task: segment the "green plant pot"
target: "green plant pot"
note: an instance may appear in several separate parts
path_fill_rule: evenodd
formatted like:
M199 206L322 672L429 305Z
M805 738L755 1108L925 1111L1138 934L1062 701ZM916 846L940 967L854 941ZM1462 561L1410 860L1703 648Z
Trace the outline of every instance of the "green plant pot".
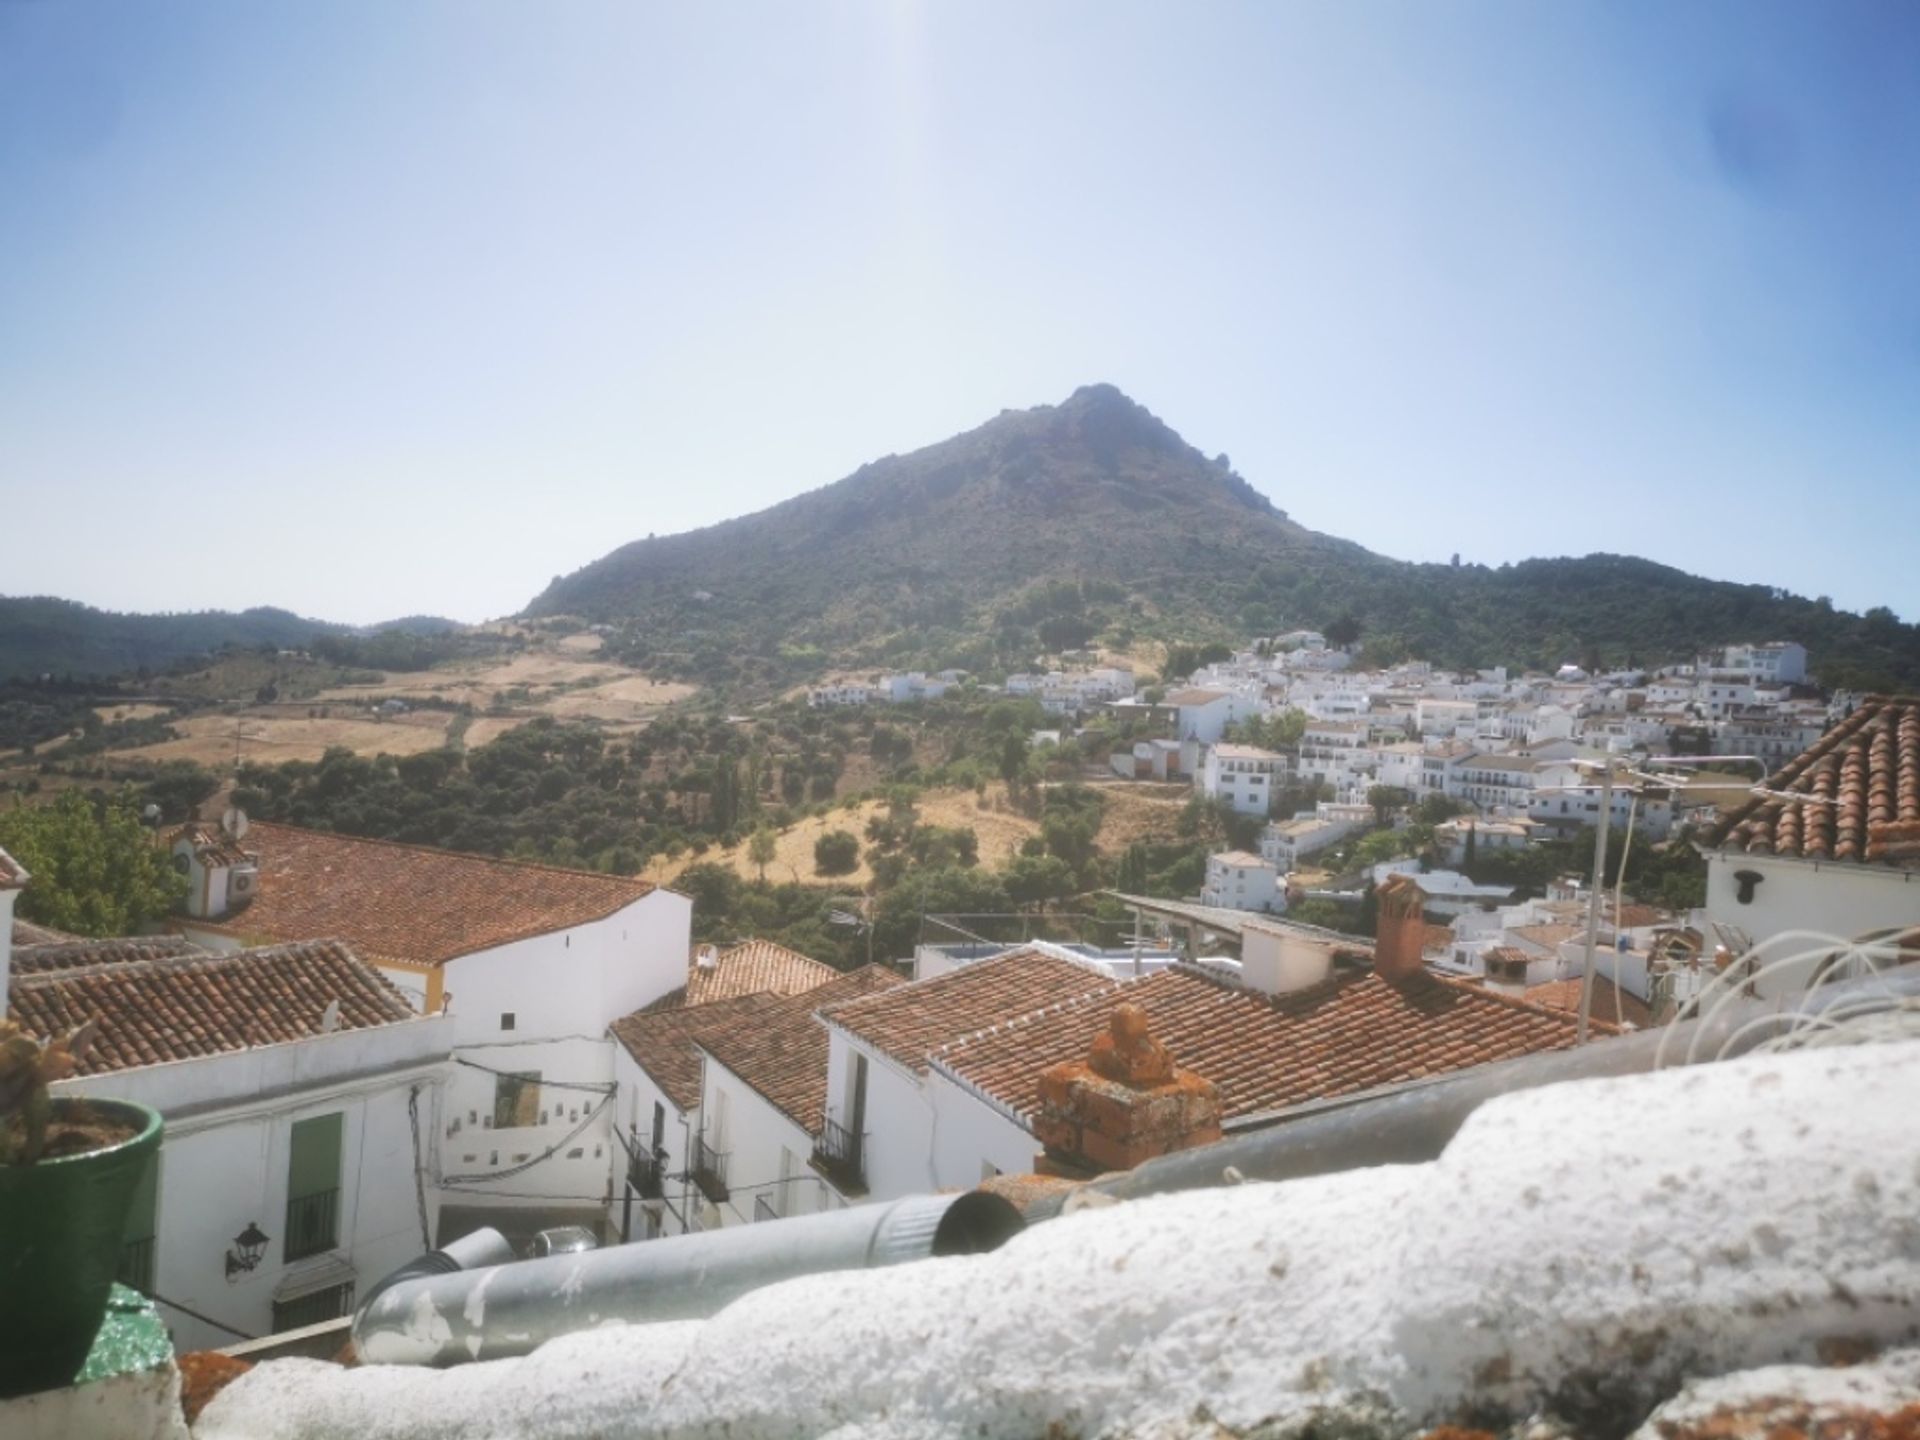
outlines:
M161 1115L147 1107L123 1101L55 1099L56 1111L84 1103L93 1112L114 1115L137 1127L135 1137L108 1148L25 1165L0 1165L0 1398L68 1385L84 1363L102 1321L120 1259L128 1213L145 1166L154 1162L163 1131Z

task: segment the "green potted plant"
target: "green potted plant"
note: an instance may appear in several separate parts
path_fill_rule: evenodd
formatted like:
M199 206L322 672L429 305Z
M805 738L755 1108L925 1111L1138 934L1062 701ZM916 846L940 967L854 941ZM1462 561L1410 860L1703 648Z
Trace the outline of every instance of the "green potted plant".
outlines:
M0 1018L0 1298L0 1398L67 1385L85 1362L105 1312L119 1261L129 1209L145 1166L154 1163L163 1125L157 1111L129 1102L50 1096L48 1085L75 1072L92 1041L92 1023L45 1045L12 1022Z

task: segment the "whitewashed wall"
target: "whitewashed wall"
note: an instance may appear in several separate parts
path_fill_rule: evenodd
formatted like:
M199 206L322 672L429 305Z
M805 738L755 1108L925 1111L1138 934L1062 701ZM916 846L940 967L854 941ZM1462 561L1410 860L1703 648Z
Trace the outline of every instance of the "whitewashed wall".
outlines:
M409 1096L418 1090L422 1162L429 1165L450 1037L446 1022L422 1021L64 1082L60 1092L130 1099L155 1106L166 1117L155 1215L154 1288L159 1295L251 1336L271 1330L273 1299L309 1277L336 1283L350 1276L363 1291L424 1249ZM283 1258L291 1127L299 1120L334 1112L343 1115L337 1250L289 1263ZM162 1305L181 1351L235 1344L234 1334ZM250 1222L271 1238L256 1270L228 1279L223 1258ZM437 1223L438 1197L426 1187L427 1229Z
M989 1173L1026 1174L1032 1171L1041 1146L1026 1126L968 1087L936 1068L928 1077L926 1089L934 1116L934 1163L939 1188L967 1188L978 1184Z
M1809 930L1849 940L1889 928L1920 925L1920 874L1881 866L1842 862L1817 862L1781 857L1715 852L1708 856L1706 912L1710 920L1739 927L1758 944L1786 931ZM1749 869L1766 877L1755 887L1752 903L1741 905L1734 874Z
M449 1087L446 1119L438 1134L440 1169L449 1195L465 1206L589 1205L613 1198L624 1163L612 1135L612 1105L593 1113L603 1096L557 1084L610 1087L616 1046L607 1033L608 1024L684 984L692 902L670 891L657 891L603 920L462 957L445 968L446 1009L455 1022L460 1059ZM497 1071L540 1072L545 1123L497 1130L492 1127Z
M757 1196L764 1196L777 1207L785 1205L789 1214L809 1214L827 1206L826 1184L808 1164L813 1138L727 1066L705 1055L701 1112L711 1127L720 1111L719 1092L726 1093L730 1199L720 1207L724 1225L754 1222ZM783 1148L791 1155L791 1182L781 1191Z
M855 1049L869 1057L865 1131L867 1135L866 1166L869 1200L884 1200L928 1192L938 1186L932 1154L933 1109L917 1077L894 1061L835 1027L830 1027L828 1117L850 1124L850 1089Z

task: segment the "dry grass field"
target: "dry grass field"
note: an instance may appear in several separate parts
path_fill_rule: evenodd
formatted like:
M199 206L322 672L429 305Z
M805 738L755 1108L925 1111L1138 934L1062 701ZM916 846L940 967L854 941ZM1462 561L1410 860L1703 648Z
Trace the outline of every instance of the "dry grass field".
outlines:
M108 724L145 719L171 713L173 706L138 702L130 702L121 704L95 707L95 712L103 722Z
M178 723L181 738L113 753L113 758L149 761L189 760L211 768L229 768L234 760L238 724L240 753L244 761L273 764L291 760L317 761L329 747L344 746L360 754L408 755L444 745L450 716L444 712L416 712L381 721L362 717L322 719L287 713L196 716Z
M837 807L823 817L810 817L776 836L776 858L767 868L767 879L774 883L834 884L862 890L873 879L864 859L865 829L870 818L885 811L885 803L872 800L851 810ZM979 864L992 869L1002 868L1025 840L1040 833L1037 822L1005 807L1002 789L996 784L987 791L991 808L982 811L972 790L943 790L924 793L916 804L922 824L973 829L979 841ZM1126 787L1102 787L1108 801L1097 843L1105 853L1117 853L1137 838L1173 839L1186 787L1137 787L1161 793L1134 793ZM863 858L858 870L840 877L822 877L815 870L813 846L822 835L836 829L854 833L862 842ZM703 861L724 865L748 880L759 878L743 844L731 850L709 850L705 856L656 857L646 872L649 879L669 884L691 865Z
M559 694L539 706L543 712L562 719L597 719L618 724L639 724L649 720L667 705L684 699L695 693L695 687L679 683L657 681L628 672L624 677L588 688Z

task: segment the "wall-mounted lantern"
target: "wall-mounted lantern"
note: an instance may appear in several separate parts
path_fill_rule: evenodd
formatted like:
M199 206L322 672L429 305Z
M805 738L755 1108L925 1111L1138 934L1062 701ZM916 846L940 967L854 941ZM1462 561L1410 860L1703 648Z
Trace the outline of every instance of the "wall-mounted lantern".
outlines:
M237 1274L253 1271L259 1265L271 1238L261 1231L256 1222L249 1222L248 1226L234 1239L235 1249L230 1249L225 1256L226 1277L231 1281Z

